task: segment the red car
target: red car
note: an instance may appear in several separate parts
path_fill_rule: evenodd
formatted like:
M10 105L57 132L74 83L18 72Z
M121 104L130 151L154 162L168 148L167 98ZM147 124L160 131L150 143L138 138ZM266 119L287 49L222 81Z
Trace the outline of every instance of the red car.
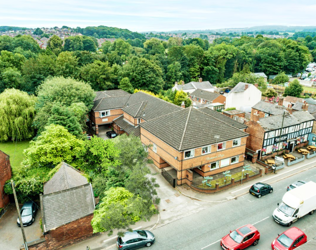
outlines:
M271 246L273 250L291 250L296 248L307 242L307 237L305 233L303 231L296 227L292 227L280 235L272 242Z
M232 231L227 235L222 238L220 244L223 250L239 250L244 249L252 245L254 245L254 246L258 244L260 239L260 234L258 230L253 226L249 224L234 230L236 231Z

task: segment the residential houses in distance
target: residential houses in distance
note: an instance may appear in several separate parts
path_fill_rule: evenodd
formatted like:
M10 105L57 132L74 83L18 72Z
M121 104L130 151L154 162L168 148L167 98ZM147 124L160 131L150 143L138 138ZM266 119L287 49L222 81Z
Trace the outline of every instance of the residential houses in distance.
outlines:
M218 110L220 111L224 109L226 100L226 97L216 92L211 92L206 90L200 89L196 89L196 90L189 95L189 96L192 101L192 105L196 108L205 107L205 106L209 107L214 110Z
M185 85L182 81L183 84L178 84L178 82L177 81L172 89L173 91L176 90L181 90L189 94L190 94L196 90L197 89L205 90L211 92L213 92L217 89L208 81L202 81L202 77L201 79L200 77L198 82L190 82L186 84Z

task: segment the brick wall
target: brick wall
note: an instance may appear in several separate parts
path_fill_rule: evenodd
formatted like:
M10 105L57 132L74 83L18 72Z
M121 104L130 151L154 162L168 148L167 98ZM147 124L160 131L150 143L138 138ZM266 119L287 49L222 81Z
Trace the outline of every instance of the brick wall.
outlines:
M123 113L122 109L113 109L111 110L110 111L110 115L105 117L100 118L100 112L98 111L94 112L92 111L90 115L90 119L95 123L93 124L99 125L112 123L114 119L115 119L121 115L123 114Z
M5 182L11 178L11 172L10 157L6 154L4 152L0 151L0 208L2 208L6 206L9 202L9 196L4 193L4 186Z
M92 236L93 234L93 230L91 224L91 220L94 214L92 214L67 224L58 228L54 230L49 231L45 236L45 242L42 242L29 247L30 250L54 250L61 249L68 245L70 245L83 240Z
M249 127L247 127L246 131L249 135L249 136L247 140L247 148L248 148L254 151L262 149L263 142L264 136L264 130L257 122L253 121L250 121L245 124Z

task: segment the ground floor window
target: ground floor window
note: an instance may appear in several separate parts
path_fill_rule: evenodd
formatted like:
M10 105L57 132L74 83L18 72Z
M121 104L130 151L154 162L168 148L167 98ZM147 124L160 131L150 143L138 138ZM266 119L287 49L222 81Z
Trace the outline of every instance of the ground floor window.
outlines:
M211 171L212 170L219 168L219 162L217 161L218 162L214 162L209 165Z
M225 167L229 165L230 165L230 158L226 159L221 160L221 167Z
M233 157L231 159L231 164L234 164L239 162L239 157L237 156Z

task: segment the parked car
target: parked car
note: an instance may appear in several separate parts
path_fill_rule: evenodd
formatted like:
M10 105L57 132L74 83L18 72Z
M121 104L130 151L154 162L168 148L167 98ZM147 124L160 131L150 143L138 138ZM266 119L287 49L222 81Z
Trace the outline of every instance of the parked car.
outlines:
M250 190L249 188L249 193L259 198L260 198L265 195L273 192L273 188L268 184L259 182L251 186Z
M107 137L110 138L115 138L117 136L116 132L112 131L107 131L109 132L106 132Z
M292 227L277 237L271 244L272 250L291 250L296 248L307 242L307 237L305 233L303 231L296 227Z
M155 242L155 238L154 234L147 230L135 230L131 232L126 232L123 237L118 237L117 240L117 245L118 249L123 249L121 250L130 249L136 249L144 247L149 247Z
M225 250L240 249L244 249L252 245L254 245L254 246L258 244L260 239L260 234L258 230L252 225L248 224L239 228L234 231L230 231L230 233L222 238L220 242L221 247Z
M29 201L27 202L26 203L25 202L20 211L21 219L23 223L23 226L28 226L32 224L35 220L36 214L38 210L38 206L35 202L31 201ZM17 220L17 225L20 226L20 221L18 217Z
M306 183L305 181L297 181L291 184L287 187L287 191L291 190L302 185Z

